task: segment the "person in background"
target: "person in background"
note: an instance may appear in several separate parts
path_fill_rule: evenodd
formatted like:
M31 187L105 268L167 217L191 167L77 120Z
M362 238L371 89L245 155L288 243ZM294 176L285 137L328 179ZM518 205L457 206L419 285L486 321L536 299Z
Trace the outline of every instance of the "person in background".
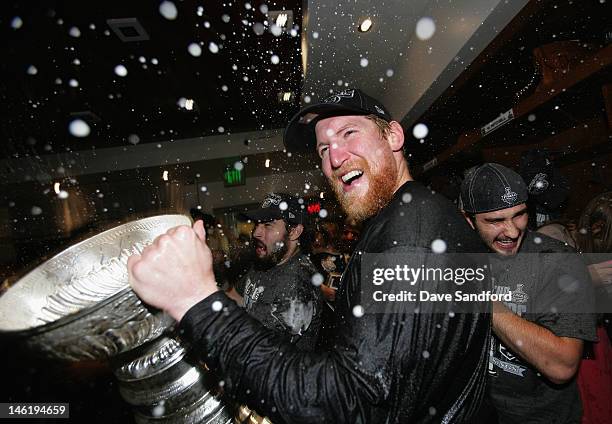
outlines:
M245 213L243 217L255 223L250 245L254 253L252 266L235 288L238 297L231 292L230 296L246 308L247 313L269 328L289 335L292 343L301 350L312 351L318 341L323 303L321 291L313 283L313 277L317 272L309 257L304 251L304 237L307 232L305 228L306 224L302 206L296 197L283 193L269 193L264 199L260 208Z
M338 241L338 249L343 253L348 255L352 254L356 244L359 239L361 225L353 219L347 218L344 223L341 230L340 238Z
M228 257L229 247L229 243L228 238L221 226L215 217L196 208L190 208L190 214L194 222L198 220L202 220L207 236L207 244L210 248L213 256L213 267L216 280L220 287L226 287L228 282L226 261Z
M329 342L334 339L335 333L341 331L339 327L335 311L335 300L340 278L346 267L348 256L342 253L336 248L330 231L328 231L329 226L323 225L319 225L315 233L314 239L312 247L311 257L321 276L322 283L320 288L325 300L322 317L321 335L317 350L320 351L330 348Z
M332 302L335 300L335 295L339 278L344 271L346 264L345 255L340 252L335 246L334 242L330 234L324 226L319 226L315 233L311 253L311 258L313 263L319 272L323 277L323 282L321 285L321 290L327 301Z
M589 271L595 286L598 309L602 313L598 315L597 342L592 344L581 363L578 375L578 384L581 394L584 412L582 419L582 424L602 424L612 422L612 351L611 341L612 337L612 311L610 307L612 296L612 192L607 192L597 196L588 203L577 223L568 224L552 223L541 227L538 231L563 242L586 254Z
M529 215L529 228L535 230L546 222L553 219L558 219L569 195L570 189L568 180L555 165L551 153L546 149L533 149L524 153L521 158L518 172L526 183L529 194L529 198L527 203Z
M585 266L573 251L555 240L528 230L527 187L520 175L508 168L495 163L486 163L469 171L461 187L461 203L464 217L493 253L490 264L494 285L494 292L498 294L511 293L511 301L494 301L492 325L494 336L491 346L489 373L490 400L501 424L548 423L568 424L580 422L581 412L580 396L574 378L582 356L583 342L596 340L593 314L593 300L590 280ZM562 290L565 281L571 281L575 286L573 290Z

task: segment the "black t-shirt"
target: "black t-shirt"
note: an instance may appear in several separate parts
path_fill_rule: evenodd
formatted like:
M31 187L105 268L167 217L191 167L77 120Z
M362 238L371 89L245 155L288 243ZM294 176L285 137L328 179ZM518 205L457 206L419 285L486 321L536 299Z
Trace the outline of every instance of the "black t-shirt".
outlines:
M246 311L267 327L273 329L290 334L292 343L302 350L313 350L317 341L321 323L322 303L322 296L319 288L313 284L313 276L317 271L307 255L300 254L294 256L284 263L263 271L252 269L248 272L236 289L243 297Z
M512 292L512 301L503 303L516 314L549 330L559 337L569 337L589 341L596 341L595 316L589 312L593 312L593 299L591 282L583 261L572 249L554 239L538 233L527 232L518 254L511 258L492 255L491 262L494 290L498 294ZM489 367L489 385L493 404L497 411L500 423L580 423L581 403L575 379L563 385L556 385L548 381L494 336L492 340Z

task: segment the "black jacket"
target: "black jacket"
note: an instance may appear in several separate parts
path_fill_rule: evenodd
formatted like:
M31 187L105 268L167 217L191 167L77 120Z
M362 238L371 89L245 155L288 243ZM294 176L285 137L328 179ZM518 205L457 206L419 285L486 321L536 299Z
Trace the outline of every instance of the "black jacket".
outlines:
M340 327L330 352L302 353L254 320L221 293L214 294L191 308L180 323L181 332L204 354L203 359L223 379L226 392L277 422L304 423L396 423L457 423L466 421L480 405L484 392L490 334L490 314L479 312L451 314L432 303L419 305L424 308L418 313L405 303L395 302L388 313L353 314L354 306L360 304L362 291L361 267L364 253L407 254L415 252L431 252L432 240L445 240L447 252L483 252L483 245L453 205L416 182L408 182L399 189L390 203L367 223L342 279L336 302ZM222 301L225 307L222 312L214 312L211 306L214 301Z

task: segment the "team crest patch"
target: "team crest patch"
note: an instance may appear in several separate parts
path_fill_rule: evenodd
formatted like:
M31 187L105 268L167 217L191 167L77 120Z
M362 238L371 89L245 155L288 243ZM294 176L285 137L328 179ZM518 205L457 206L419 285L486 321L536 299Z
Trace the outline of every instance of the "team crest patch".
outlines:
M268 208L274 205L278 206L282 201L282 199L279 195L272 193L271 194L267 196L264 200L261 205L261 208Z
M342 98L353 98L355 93L355 89L348 89L330 96L323 100L324 103L338 103L340 102Z
M507 204L511 205L512 204L516 201L518 197L517 193L513 192L510 187L505 187L505 192L501 197L502 201Z
M524 284L517 284L516 290L512 292L512 302L518 304L527 303L527 301L529 297L523 290Z

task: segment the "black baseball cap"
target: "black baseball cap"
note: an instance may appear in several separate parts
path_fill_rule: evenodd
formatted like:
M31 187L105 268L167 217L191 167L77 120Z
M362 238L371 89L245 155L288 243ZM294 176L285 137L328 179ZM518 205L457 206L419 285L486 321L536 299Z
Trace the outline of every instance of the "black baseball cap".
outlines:
M359 89L347 89L329 96L319 103L305 107L292 118L286 128L284 134L284 144L288 151L302 151L310 149L316 145L315 126L318 121L322 119L334 116L351 115L375 115L388 122L392 120L391 115L381 102L367 95ZM310 120L307 114L316 114L317 116Z
M258 223L263 222L268 222L279 219L282 219L291 224L304 224L304 210L303 206L296 197L286 193L269 193L263 200L259 209L251 210L240 215L244 218Z
M462 209L466 212L474 214L490 212L513 207L526 202L528 198L528 193L526 185L524 181L520 175L514 171L502 165L495 163L486 163L470 170L461 185L461 201Z

